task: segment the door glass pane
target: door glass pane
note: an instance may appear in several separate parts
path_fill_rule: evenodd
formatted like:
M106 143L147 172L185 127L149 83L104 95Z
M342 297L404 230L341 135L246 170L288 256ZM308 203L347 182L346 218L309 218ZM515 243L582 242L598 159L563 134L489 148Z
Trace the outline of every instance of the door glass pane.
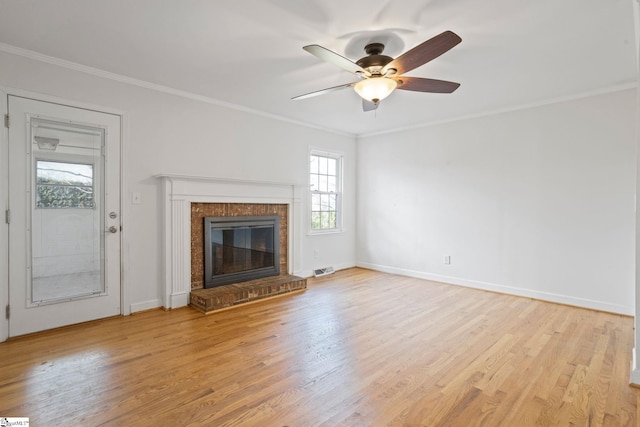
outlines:
M84 164L36 160L36 208L94 208L93 164Z
M31 302L35 304L103 294L105 290L104 275L104 262L103 173L104 169L103 154L104 133L103 129L33 118L31 122L32 177L31 192L32 196L31 221Z

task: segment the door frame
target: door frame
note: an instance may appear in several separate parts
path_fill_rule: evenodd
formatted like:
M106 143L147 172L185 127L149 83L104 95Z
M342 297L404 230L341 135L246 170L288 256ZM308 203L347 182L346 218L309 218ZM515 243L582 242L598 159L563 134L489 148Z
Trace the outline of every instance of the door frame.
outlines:
M5 309L9 301L9 273L8 269L9 245L8 231L9 227L4 218L4 212L8 207L9 192L8 177L8 145L9 129L4 126L4 118L8 108L8 99L10 95L77 108L120 116L120 165L119 174L120 200L119 198L121 232L119 233L120 255L120 284L121 290L120 315L131 315L131 304L128 285L126 281L128 266L127 260L128 256L126 241L127 220L130 206L125 203L125 194L124 169L126 157L124 140L127 133L127 126L126 113L121 110L94 104L86 103L14 88L0 86L1 105L0 110L2 116L0 138L0 199L2 203L2 225L0 233L0 271L4 272L0 276L0 342L6 341L9 335L9 322L5 315Z

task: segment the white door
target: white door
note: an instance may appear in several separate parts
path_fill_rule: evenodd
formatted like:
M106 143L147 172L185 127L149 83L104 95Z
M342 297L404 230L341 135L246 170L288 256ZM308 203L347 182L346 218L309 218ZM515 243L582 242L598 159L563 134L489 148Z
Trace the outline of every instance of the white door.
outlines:
M120 116L15 96L8 96L9 130L9 306L9 337L115 315L121 314L120 247Z

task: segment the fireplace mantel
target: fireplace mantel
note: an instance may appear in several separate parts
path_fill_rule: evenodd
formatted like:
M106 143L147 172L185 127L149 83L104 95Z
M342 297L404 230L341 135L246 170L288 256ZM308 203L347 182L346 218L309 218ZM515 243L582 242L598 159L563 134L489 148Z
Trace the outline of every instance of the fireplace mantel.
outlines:
M162 182L163 206L163 249L164 269L163 280L164 284L163 305L165 309L170 309L185 306L189 303L189 293L191 289L191 255L190 248L191 218L190 213L191 203L260 203L287 204L289 217L288 250L289 257L288 264L289 274L299 274L300 246L299 238L302 234L300 230L302 225L302 198L304 194L304 186L297 186L293 184L229 179L209 177L163 174L155 176Z

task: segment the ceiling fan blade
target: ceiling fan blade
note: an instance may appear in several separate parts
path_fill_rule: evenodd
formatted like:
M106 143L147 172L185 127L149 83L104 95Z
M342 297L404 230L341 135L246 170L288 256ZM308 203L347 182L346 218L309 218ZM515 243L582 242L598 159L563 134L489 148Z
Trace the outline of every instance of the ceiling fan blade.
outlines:
M297 100L304 99L325 94L334 91L340 90L345 88L354 86L357 83L353 82L355 83L350 83L333 87L328 88L316 91L301 95L291 98L293 100Z
M391 69L396 69L396 75L403 74L416 68L434 59L448 51L462 41L460 37L451 31L446 31L413 48L396 58L386 65L382 70L382 74Z
M378 108L379 102L378 103L374 103L364 99L363 98L362 103L363 111L366 112L375 110Z
M318 45L309 45L303 47L304 50L324 61L332 64L352 73L361 74L367 74L366 70L350 60L330 50Z
M460 83L433 79L401 76L395 79L398 83L397 89L421 92L438 93L451 93L457 89L460 85Z

